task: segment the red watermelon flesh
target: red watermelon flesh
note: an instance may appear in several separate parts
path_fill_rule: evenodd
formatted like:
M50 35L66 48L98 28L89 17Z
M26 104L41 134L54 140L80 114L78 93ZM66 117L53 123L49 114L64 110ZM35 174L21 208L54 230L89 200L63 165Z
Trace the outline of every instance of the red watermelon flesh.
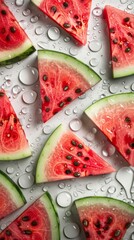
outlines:
M92 150L85 145L79 138L70 131L64 131L62 125L59 126L52 134L49 138L44 147L40 156L37 164L36 175L36 182L54 181L64 179L76 178L81 177L85 177L91 175L95 175L111 173L116 170L110 165L106 162Z
M23 129L11 104L4 90L0 90L0 160L15 160L27 157L31 155L31 151L27 140Z
M75 201L76 207L79 215L82 228L85 234L86 239L89 240L122 240L127 230L130 226L132 221L134 218L134 207L122 201L111 198L103 197L88 197L80 199L79 199Z
M100 81L100 77L90 68L86 65L78 60L66 54L54 51L48 50L42 50L38 52L38 66L39 70L40 88L42 104L42 118L44 122L45 122L75 99L89 89L98 82Z
M4 65L13 63L18 61L26 57L36 50L34 48L31 42L27 35L21 27L9 9L5 4L3 0L0 0L0 65Z
M59 1L55 0L32 0L33 3L38 6L41 11L42 11L53 20L58 24L66 31L75 39L80 43L80 44L85 45L87 40L87 34L88 24L90 13L92 0L63 0Z
M59 240L59 225L58 216L54 208L51 198L48 193L45 193L41 198L36 201L26 210L13 222L0 234L0 240L4 239L5 240L11 240L15 239L20 240Z
M130 165L134 166L134 93L121 93L123 94L118 94L110 96L98 101L86 109L85 112L87 115L100 129L108 138L128 162Z
M134 15L122 10L115 8L111 6L105 6L104 11L104 16L108 25L110 42L112 63L113 77L116 78L126 76L134 74L134 40L133 42L134 36Z

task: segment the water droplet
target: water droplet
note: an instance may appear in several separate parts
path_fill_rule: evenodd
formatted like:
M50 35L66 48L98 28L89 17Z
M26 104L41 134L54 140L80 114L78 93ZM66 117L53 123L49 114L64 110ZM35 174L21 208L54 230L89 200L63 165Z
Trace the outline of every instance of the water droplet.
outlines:
M3 230L5 229L7 225L4 223L2 225L1 223L0 229Z
M105 179L105 183L107 184L111 182L113 180L111 179L113 178L109 177Z
M64 227L63 232L64 230L64 234L67 238L72 239L73 239L79 236L80 232L79 226L75 223L69 223Z
M86 189L91 191L92 190L94 189L91 187L91 183L87 183L89 184L86 184Z
M72 114L72 110L70 109L66 109L65 112L66 116L67 114L68 116Z
M126 7L130 10L134 9L133 8L133 4L130 4Z
M30 90L26 91L25 91L22 96L23 101L28 104L32 104L36 101L37 97L37 93L34 91L32 90L28 91Z
M47 135L50 134L52 130L50 126L48 125L46 125L43 129L43 133Z
M20 26L24 29L26 29L28 25L28 22L24 20L20 20L19 23Z
M76 106L73 110L73 113L76 113L74 114L78 113L78 108Z
M69 210L65 212L65 215L68 217L70 217L72 213L71 212L70 210Z
M128 198L131 199L131 193L130 193L132 185L133 177L134 174L133 173L132 169L128 167L124 167L122 168L117 172L116 177L116 178L120 184L124 187L124 189L126 192Z
M131 240L134 240L134 231L131 235Z
M121 3L124 4L128 2L128 0L120 0Z
M19 94L22 90L20 86L19 85L15 85L12 89L12 93L15 95Z
M65 187L65 183L59 183L58 186L60 189L64 189Z
M24 173L26 174L21 175L18 180L18 182L21 188L22 188L26 189L31 187L34 183L34 176L32 174L28 174Z
M92 67L96 67L99 63L99 60L95 58L92 58L89 62L89 63Z
M16 0L15 2L16 6L20 7L21 6L24 4L24 0Z
M100 42L96 40L92 41L91 41L88 46L90 50L94 52L98 52L102 47L102 46L101 42Z
M45 49L46 49L49 41L48 40L47 38L46 41L43 42L41 41L37 43L40 48ZM44 38L43 39L44 41Z
M71 120L69 124L70 129L73 131L79 131L81 129L82 125L82 121L80 119L76 118L72 120Z
M38 79L38 70L36 68L32 67L27 67L23 69L22 69L19 74L19 78L20 82L24 84L25 85L31 85L35 83Z
M103 145L102 151L102 155L106 157L111 156L115 153L116 149L115 148L112 144L108 143L104 146Z
M35 29L35 33L38 35L44 34L43 33L44 31L42 27L40 26L39 26Z
M47 186L42 188L43 192L44 192L48 191L48 187Z
M78 51L79 49L75 47L71 47L69 50L69 53L73 56L77 55L78 53Z
M66 192L62 192L58 194L56 200L58 205L61 207L65 208L69 206L72 202L72 195L71 197L70 193Z
M86 97L86 93L83 94L77 98L81 99L85 99Z
M28 165L25 170L28 174L30 172L33 170L33 166L32 165Z
M65 43L66 42L69 42L70 40L70 36L69 38L68 36L64 38Z
M113 84L111 85L110 85L109 89L110 93L114 93L113 94L117 92L118 92L119 88L117 85L118 84Z
M29 110L27 109L29 108L23 107L21 110L22 115L23 114L27 114Z
M54 41L58 40L60 37L60 30L56 27L52 27L50 28L49 28L47 33L49 38Z
M8 174L12 174L14 172L14 168L12 167L7 167L6 171Z
M36 23L38 20L39 19L38 16L32 16L30 20L32 23Z
M114 186L110 186L107 190L108 193L112 194L116 192L116 188Z
M30 9L27 9L23 11L22 14L27 17L28 16L29 16L31 12Z
M92 142L95 138L95 134L92 132L91 132L87 133L87 135L85 137L86 140L90 142Z
M97 7L95 7L92 11L93 15L97 17L101 16L103 11L101 8Z

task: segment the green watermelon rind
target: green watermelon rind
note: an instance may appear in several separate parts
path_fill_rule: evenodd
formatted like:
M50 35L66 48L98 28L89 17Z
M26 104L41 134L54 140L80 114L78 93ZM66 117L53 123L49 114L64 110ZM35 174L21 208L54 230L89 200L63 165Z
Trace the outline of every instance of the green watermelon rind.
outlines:
M97 101L85 109L84 113L90 118L91 118L91 120L95 117L93 116L97 117L100 110L104 109L106 107L112 107L112 105L121 104L132 101L133 103L134 99L134 93L130 92L128 93L121 93L109 96L106 97Z
M50 223L51 226L50 226L52 237L52 239L50 240L60 240L60 224L58 214L56 210L56 206L51 196L47 191L45 194L43 194L39 200L44 206L47 212L49 217Z
M7 175L2 171L0 169L0 185L2 185L6 190L9 194L10 198L16 206L16 208L19 208L23 206L26 202L26 200L21 190L20 189L11 178L7 177L9 176ZM6 202L6 199L5 200Z
M26 158L30 157L32 154L29 146L26 150L26 148L13 152L9 152L8 150L8 153L0 153L0 161L11 161L11 160L13 161Z
M45 173L45 166L47 166L48 160L60 139L64 131L62 124L60 124L52 133L46 142L42 150L38 160L37 163L36 170L36 174L35 179L36 183L48 182L46 181L48 181L47 176Z
M24 59L30 55L34 52L36 51L35 47L34 47L29 39L25 39L27 40L18 48L11 50L7 51L3 51L3 53L1 51L0 58L0 66L3 66L15 63ZM3 54L3 56L1 55ZM9 57L10 55L10 59Z
M48 59L46 60L58 61L62 63L66 64L75 70L76 70L76 72L80 74L84 77L85 81L89 83L91 87L98 83L101 79L99 75L92 69L87 65L79 60L67 54L56 51L50 50L38 50L38 56L39 60Z
M80 198L80 199L74 201L74 205L75 204L77 209L80 209L78 208L85 206L83 207L88 207L95 205L102 206L102 205L110 209L111 208L117 207L119 209L123 211L125 211L129 214L134 216L134 207L131 205L118 199L116 199L108 197L95 196L91 196L91 197Z

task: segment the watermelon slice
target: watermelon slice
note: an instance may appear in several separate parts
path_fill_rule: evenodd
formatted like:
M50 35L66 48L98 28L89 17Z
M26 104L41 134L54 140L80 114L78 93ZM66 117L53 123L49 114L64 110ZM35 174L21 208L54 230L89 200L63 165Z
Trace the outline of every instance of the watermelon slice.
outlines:
M0 90L0 160L15 160L31 156L31 151L27 140L25 134L14 110L4 90Z
M42 197L37 200L26 210L13 222L0 234L0 239L9 240L17 239L18 240L60 240L59 225L58 215L57 214L50 196L47 192Z
M85 45L87 40L87 36L88 22L90 14L92 0L63 0L59 1L55 0L31 0L34 4L38 6L40 10L57 23L75 39L77 40L79 44Z
M134 207L122 201L111 198L105 197L87 197L85 198L79 199L75 201L75 202L78 212L80 219L81 225L84 231L86 239L95 240L122 240L124 235L125 235L126 230L130 227L131 223L134 218Z
M129 163L130 165L134 166L134 93L121 93L104 98L98 101L92 105L88 107L85 111L86 114L100 129L108 138L117 149Z
M111 51L112 66L113 72L113 78L117 78L134 74L134 44L133 40L134 36L134 15L113 7L111 6L106 6L104 10L104 16L106 19L108 25L110 41Z
M14 63L21 60L25 58L29 55L35 51L35 49L32 45L32 43L15 18L8 8L5 4L3 0L0 0L0 66Z
M21 207L26 203L26 201L21 191L18 187L5 173L0 170L0 219L4 218L4 217Z
M64 179L83 177L91 175L96 175L110 173L116 170L90 149L76 136L70 131L65 131L62 125L59 125L56 129L51 135L47 141L41 153L37 163L36 174L36 182L38 183L50 181L54 181Z
M64 108L68 104L93 86L100 81L100 77L91 69L86 65L73 57L59 52L47 50L39 50L38 53L38 63L39 73L40 85L42 104L42 117L44 122L45 122L58 112Z

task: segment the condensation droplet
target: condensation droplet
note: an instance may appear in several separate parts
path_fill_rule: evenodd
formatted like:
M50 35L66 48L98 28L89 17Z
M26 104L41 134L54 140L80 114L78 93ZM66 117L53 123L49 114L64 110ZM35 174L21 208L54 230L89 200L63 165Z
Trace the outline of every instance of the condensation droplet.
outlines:
M131 235L131 240L134 240L134 231Z
M34 176L32 174L28 174L24 173L26 174L21 175L18 180L18 183L20 187L26 189L31 187L34 183Z
M134 9L133 8L133 4L130 4L126 7L130 10Z
M43 131L43 133L47 135L51 133L52 130L50 126L49 125L45 125L47 126L44 126Z
M38 79L38 70L36 68L32 67L27 67L23 69L22 69L19 74L19 78L20 82L24 84L25 85L31 85L35 83Z
M27 104L32 104L36 101L37 97L37 93L34 91L32 90L28 91L30 90L26 91L25 91L22 96L23 101Z
M105 179L105 183L107 184L111 182L113 180L111 179L113 178L109 177Z
M133 180L133 176L134 176L132 169L128 167L123 167L117 172L116 177L116 178L120 184L124 187L124 189L126 192L128 198L131 199L131 192L130 194Z
M70 205L72 202L72 195L71 197L70 193L66 192L62 192L58 194L56 199L57 203L60 207L66 208L66 207L70 206Z
M72 47L69 49L69 53L73 56L74 56L78 54L78 48L74 47Z
M27 17L28 16L29 16L31 12L30 9L27 9L23 11L22 14Z
M19 85L15 85L12 89L12 93L15 95L19 94L22 90L22 89Z
M107 190L108 193L112 194L116 192L116 190L115 186L110 186Z
M65 215L68 217L70 217L72 213L71 212L70 210L69 210L65 212Z
M94 140L95 136L96 135L92 132L91 132L87 133L87 135L85 137L86 140L90 142L92 142Z
M97 7L95 7L92 11L93 15L97 17L101 16L103 11L101 8Z
M14 168L12 167L7 167L6 171L8 174L12 174L14 172Z
M24 0L15 0L15 2L16 6L20 7L21 6L24 4Z
M41 42L43 41L41 41L37 43L40 48L45 49L46 49L49 41L48 40L47 38L46 41ZM44 38L43 39L44 41Z
M24 29L26 29L28 25L28 22L24 20L20 20L19 23L20 26Z
M81 99L85 99L86 97L86 93L83 94L77 98Z
M0 229L3 230L5 229L7 225L4 223L2 225L1 223Z
M124 4L128 2L128 0L120 0L121 3Z
M108 143L104 146L103 145L102 151L102 155L106 157L111 156L115 153L116 149L115 148L112 144Z
M91 191L92 190L94 189L92 188L90 183L89 183L87 184L86 185L86 189Z
M66 109L65 112L66 116L67 114L68 116L72 114L72 110L70 109Z
M79 226L75 223L69 223L64 227L63 231L65 236L70 239L73 239L79 236L80 232L80 230Z
M110 84L109 91L109 92L114 94L114 93L118 92L119 88L120 87L116 84L112 84L111 86Z
M38 20L39 19L38 16L32 16L30 20L32 23L36 23Z
M56 27L51 27L50 29L49 27L47 34L50 39L54 41L58 40L60 37L60 30Z
M69 38L68 36L64 38L65 43L66 42L69 42L70 40L70 36Z
M28 174L30 172L33 170L33 166L32 165L28 165L25 170Z
M21 110L22 115L23 114L27 114L29 110L27 109L29 108L23 107Z
M38 26L35 30L35 32L38 36L39 35L43 34L44 30L43 30L42 26Z
M60 189L64 189L65 187L65 183L59 183L58 186Z
M95 58L92 58L89 62L89 63L92 67L96 67L99 63L99 60Z
M91 51L96 52L101 51L99 50L103 47L102 46L101 42L100 42L96 40L92 41L91 41L88 46Z
M73 131L79 131L81 129L82 125L82 121L80 119L76 118L72 120L71 120L69 124L70 129Z

